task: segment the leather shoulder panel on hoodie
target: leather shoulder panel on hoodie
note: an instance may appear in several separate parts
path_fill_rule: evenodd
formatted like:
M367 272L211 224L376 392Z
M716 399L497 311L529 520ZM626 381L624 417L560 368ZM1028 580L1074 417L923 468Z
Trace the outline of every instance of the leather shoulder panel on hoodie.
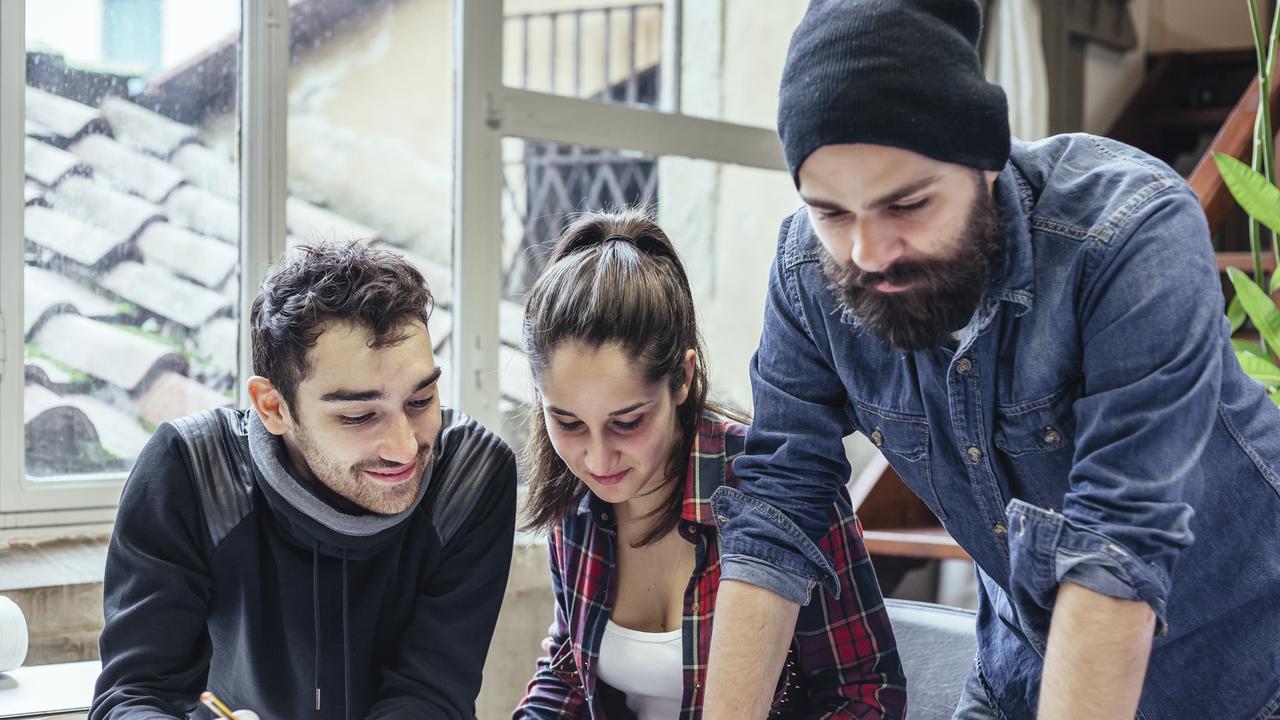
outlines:
M212 545L216 547L252 510L253 466L247 443L246 413L228 408L216 408L171 421L182 439L189 461L193 485L199 498Z
M442 410L442 431L435 450L433 475L424 502L427 506L442 545L447 545L488 492L497 492L501 484L515 481L515 455L503 440L467 415L450 407Z

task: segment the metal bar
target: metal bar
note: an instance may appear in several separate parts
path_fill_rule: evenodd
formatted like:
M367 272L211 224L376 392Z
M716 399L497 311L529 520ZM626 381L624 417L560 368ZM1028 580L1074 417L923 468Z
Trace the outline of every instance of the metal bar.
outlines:
M574 30L575 37L574 44L574 97L581 97L582 37L582 20L583 12L580 10L574 12L575 25Z
M604 50L603 65L603 79L602 98L604 102L612 102L611 76L610 69L610 61L612 49L612 33L611 22L613 9L606 7L603 11L604 15L604 31L603 36L604 42L603 46Z
M502 181L501 122L497 102L502 88L503 48L490 40L502 29L502 0L453 0L454 31L455 117L453 269L454 277L452 357L444 371L455 373L451 406L462 408L485 427L501 428L499 365L499 306L501 294Z
M23 395L24 326L23 322L25 243L23 214L25 210L24 194L25 32L25 2L0 2L0 512L18 509L25 466Z
M682 39L682 23L683 0L667 0L661 7L662 17L662 52L658 75L660 107L665 113L681 113L681 67L683 54Z
M549 14L550 24L549 80L549 92L554 94L556 90L556 82L557 64L558 46L557 29L559 12L553 12Z
M775 170L785 170L786 166L774 130L613 104L606 104L506 87L498 99L502 135L567 144L638 151L653 156L672 155Z
M240 115L240 185L241 219L239 244L241 251L239 307L238 400L241 406L247 406L246 381L253 373L250 334L250 309L270 265L282 257L286 249L287 157L287 101L289 46L288 0L244 0L243 11L244 20L241 65L242 85Z
M629 24L628 41L628 61L629 65L627 81L626 100L628 104L636 104L638 99L637 56L637 6L633 5L629 9L628 20Z
M522 80L521 87L528 88L529 84L530 67L530 26L532 15L527 14L523 16L522 27Z

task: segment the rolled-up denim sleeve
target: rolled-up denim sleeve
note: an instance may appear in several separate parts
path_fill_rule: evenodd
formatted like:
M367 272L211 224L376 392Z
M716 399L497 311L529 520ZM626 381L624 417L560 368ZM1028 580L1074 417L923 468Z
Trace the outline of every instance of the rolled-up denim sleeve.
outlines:
M1093 275L1080 291L1079 307L1084 391L1073 407L1078 429L1068 491L1060 513L1015 500L1008 507L1013 600L1023 614L1050 613L1058 584L1070 581L1110 597L1147 602L1158 617L1157 632L1166 632L1166 609L1176 559L1193 541L1190 520L1205 483L1199 458L1217 418L1224 349L1228 344L1217 269L1202 211L1191 192L1176 188L1154 199L1131 222L1132 230L1092 239Z
M816 544L828 533L828 511L839 488L849 480L850 468L841 439L854 429L845 408L848 402L844 387L815 338L814 328L807 322L790 270L795 262L813 262L813 258L798 258L793 243L787 242L794 216L782 224L778 250L770 275L762 336L750 367L755 412L743 455L734 460L734 471L742 481L739 491L725 486L715 492L711 502L720 528L722 579L740 580L768 589L796 603L807 604L814 586L820 584L838 598L839 580L831 560Z

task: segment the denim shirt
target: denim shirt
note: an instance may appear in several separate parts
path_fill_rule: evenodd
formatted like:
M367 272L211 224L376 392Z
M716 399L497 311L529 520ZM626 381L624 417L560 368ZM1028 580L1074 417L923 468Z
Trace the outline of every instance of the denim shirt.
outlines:
M1264 718L1280 707L1280 410L1234 359L1214 255L1198 198L1170 168L1135 149L1092 135L1065 135L1032 144L1017 142L995 185L1004 248L983 298L954 350L942 346L909 354L884 343L842 310L820 267L820 244L803 209L783 222L771 275L762 339L750 366L756 412L744 455L734 461L742 486L717 490L712 502L722 536L723 577L759 585L804 604L817 584L836 593L829 561L813 542L827 529L825 509L851 472L840 439L856 430L869 437L978 565L978 662L991 699L1010 720L1034 719L1056 588L1067 580L1112 597L1147 602L1157 615L1157 629L1139 708L1140 719Z

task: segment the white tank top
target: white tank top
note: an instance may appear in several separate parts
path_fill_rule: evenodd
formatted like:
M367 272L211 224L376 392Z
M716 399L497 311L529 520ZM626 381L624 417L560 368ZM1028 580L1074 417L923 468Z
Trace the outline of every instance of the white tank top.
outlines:
M683 646L681 629L659 633L641 632L617 625L610 620L606 625L597 662L598 677L612 687L626 694L628 708L641 720L672 720L679 716L683 697Z

